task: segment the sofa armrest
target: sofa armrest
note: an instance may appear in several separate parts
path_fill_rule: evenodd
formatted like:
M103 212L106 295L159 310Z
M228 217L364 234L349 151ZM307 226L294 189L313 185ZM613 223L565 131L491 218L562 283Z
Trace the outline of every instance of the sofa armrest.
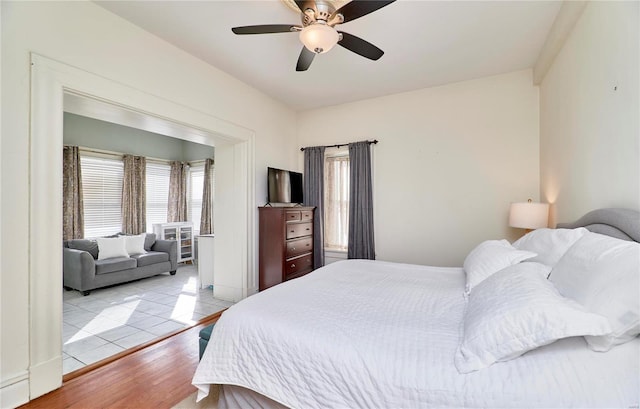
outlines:
M171 264L171 271L177 271L177 241L173 240L157 240L151 248L152 251L164 252L169 254L169 260Z
M75 249L63 248L63 285L72 288L83 291L91 288L87 288L95 276L95 261L89 252Z

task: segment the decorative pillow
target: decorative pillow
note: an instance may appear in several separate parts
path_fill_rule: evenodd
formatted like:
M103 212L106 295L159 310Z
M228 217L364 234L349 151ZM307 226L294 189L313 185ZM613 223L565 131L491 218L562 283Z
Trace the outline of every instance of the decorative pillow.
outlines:
M586 228L566 229L555 229L543 228L532 231L513 243L514 247L520 250L525 250L537 253L537 256L529 260L546 264L552 267L555 266L565 252L578 240L588 232Z
M466 292L469 293L471 289L488 277L504 268L521 262L536 256L536 253L518 250L511 246L507 240L489 240L481 243L469 253L464 262L463 267L466 273Z
M580 303L590 311L607 317L611 322L613 333L605 335L585 337L591 349L598 351L607 351L613 347L631 340L640 333L640 243L626 241L603 235L589 232L572 246L553 269L550 278L560 293Z
M125 245L125 236L114 238L98 238L96 239L98 246L98 260L109 258L120 257L128 257L129 255L127 252Z
M145 237L144 246L145 251L151 251L151 247L155 244L156 238L156 234L152 233L145 233Z
M95 240L79 239L71 239L73 240L68 240L67 244L68 248L79 250L86 251L90 253L94 259L98 259L98 246Z
M545 268L538 263L523 263L506 268L491 276L478 285L469 296L462 328L463 333L454 360L455 365L460 373L469 373L489 366L496 362L505 361L515 358L528 351L566 337L589 335L603 335L611 332L611 326L606 318L586 311L582 306L572 300L562 297L545 276Z
M125 249L129 255L138 254L145 254L146 252L144 247L145 241L145 233L138 235L134 235L124 236L125 242Z

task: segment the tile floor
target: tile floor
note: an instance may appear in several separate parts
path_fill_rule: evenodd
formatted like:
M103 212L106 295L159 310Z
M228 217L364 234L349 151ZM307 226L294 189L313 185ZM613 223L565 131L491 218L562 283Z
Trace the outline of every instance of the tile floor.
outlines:
M77 291L63 291L63 369L65 374L101 360L124 350L144 343L171 332L195 324L198 320L230 306L231 302L214 299L211 288L199 289L197 283L197 267L193 265L180 265L175 276L165 274L107 288L94 290L87 296L83 296Z

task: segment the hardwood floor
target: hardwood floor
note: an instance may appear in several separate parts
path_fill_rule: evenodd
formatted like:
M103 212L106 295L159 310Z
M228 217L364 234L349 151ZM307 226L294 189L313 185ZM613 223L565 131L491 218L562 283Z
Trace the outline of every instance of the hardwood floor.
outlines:
M24 409L39 408L47 409L60 408L152 408L156 409L171 408L197 390L190 384L198 362L199 343L198 334L203 327L217 321L222 311L209 317L192 327L81 375L63 383L62 387L19 407Z

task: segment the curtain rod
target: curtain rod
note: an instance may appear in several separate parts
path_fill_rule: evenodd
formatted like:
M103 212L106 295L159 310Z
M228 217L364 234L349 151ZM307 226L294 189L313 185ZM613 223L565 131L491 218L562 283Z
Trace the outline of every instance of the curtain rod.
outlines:
M126 153L119 152L101 149L81 146L78 146L79 150L82 152L92 153L102 155L115 157L122 158ZM159 163L169 163L170 160L159 158L149 157L145 157L147 161ZM139 156L141 155L127 154L134 156ZM67 146L74 146L72 145L64 145Z
M339 144L323 146L323 147L328 148L338 148L340 147L349 145L349 143L342 143L344 144ZM378 140L372 140L370 141L368 140L364 142L366 142L370 144L377 144L378 142ZM301 147L300 150L303 151L310 147Z
M83 152L95 153L97 154L122 158L126 154L124 153L106 150L101 149L78 146L79 150ZM150 162L160 163L167 164L173 161L177 161L172 159L165 159L145 156L146 160ZM208 159L213 159L211 158L202 159L190 161L178 161L191 165L203 163ZM128 154L135 156L142 156L140 155ZM66 146L77 146L75 145L63 145Z

